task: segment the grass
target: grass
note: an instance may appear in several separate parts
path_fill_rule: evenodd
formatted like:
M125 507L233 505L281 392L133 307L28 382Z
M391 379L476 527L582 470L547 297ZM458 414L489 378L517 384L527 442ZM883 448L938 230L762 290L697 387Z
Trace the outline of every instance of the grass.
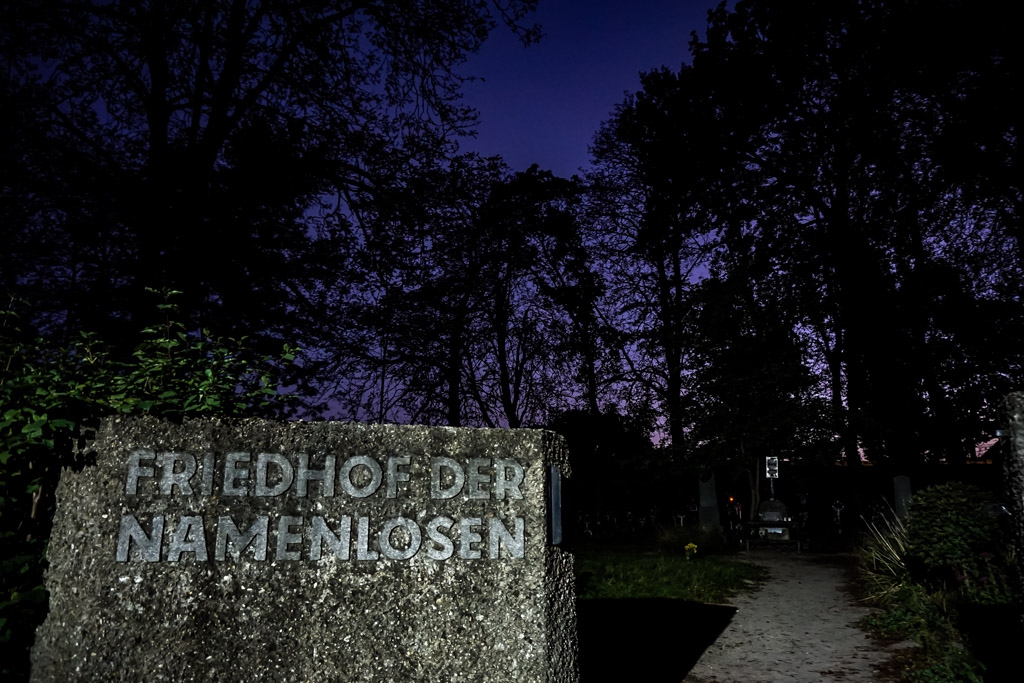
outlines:
M743 590L748 589L767 579L767 572L764 568L721 556L704 556L631 547L588 547L576 549L577 594L580 599L637 598L666 598L688 600L705 603L718 603Z

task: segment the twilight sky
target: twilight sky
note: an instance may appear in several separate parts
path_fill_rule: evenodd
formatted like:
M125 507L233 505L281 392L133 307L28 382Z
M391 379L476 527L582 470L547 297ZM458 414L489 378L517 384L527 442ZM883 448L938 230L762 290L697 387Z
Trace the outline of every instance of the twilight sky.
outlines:
M545 36L539 43L526 48L507 30L497 30L460 71L485 79L464 85L465 102L481 112L477 138L464 141L463 151L476 151L486 156L500 154L514 170L523 170L533 163L567 178L589 162L588 147L601 122L607 119L626 92L639 89L639 73L665 65L675 70L688 58L687 47L691 31L696 30L703 36L707 12L719 0L540 0L538 10L532 19L542 25Z

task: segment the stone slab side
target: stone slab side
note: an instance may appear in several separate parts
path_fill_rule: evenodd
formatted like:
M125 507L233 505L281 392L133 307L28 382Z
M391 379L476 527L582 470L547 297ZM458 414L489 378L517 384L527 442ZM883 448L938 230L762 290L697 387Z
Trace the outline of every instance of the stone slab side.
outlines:
M1018 588L1024 588L1024 562L1020 561L1024 554L1024 393L1016 392L1008 395L1004 401L1004 414L1008 429L1008 442L1005 453L1006 495L1010 505L1013 522L1014 540L1018 561L1016 565L1016 579Z

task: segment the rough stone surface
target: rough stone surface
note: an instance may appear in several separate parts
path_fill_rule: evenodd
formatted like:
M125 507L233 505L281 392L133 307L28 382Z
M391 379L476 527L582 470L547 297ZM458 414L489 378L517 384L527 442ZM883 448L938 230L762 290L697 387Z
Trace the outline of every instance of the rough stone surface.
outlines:
M47 580L52 607L33 648L33 681L219 681L552 681L576 681L576 628L571 556L548 543L546 496L548 466L557 466L568 476L565 450L557 435L533 430L491 430L198 419L177 425L144 417L105 421L95 442L97 465L61 478ZM324 540L318 561L312 549L317 518L340 538L349 518L348 558ZM441 468L431 495L431 464L448 457L464 468L466 479L458 494L446 499L437 494L454 486L456 472ZM268 531L249 543L216 541L228 531L257 529L265 517ZM329 496L315 470L329 469L328 455L334 455L335 492ZM441 517L453 523L435 523L434 533L447 536L448 545L428 533L429 523ZM266 475L260 480L258 454L284 456L264 461ZM213 479L207 478L204 455L214 454ZM308 454L307 477L299 475L299 454ZM380 464L379 487L365 455ZM162 538L152 533L158 516L165 520ZM194 475L187 456L162 454L191 454L197 463ZM306 481L306 496L300 495L299 479ZM236 464L224 474L231 452ZM266 559L257 559L265 539Z
M1014 531L1014 540L1018 558L1024 557L1024 393L1011 393L1006 397L1004 407L1008 430L1008 449L1005 462L1006 478L1006 496L1011 508ZM1024 587L1024 563L1017 561L1017 587Z

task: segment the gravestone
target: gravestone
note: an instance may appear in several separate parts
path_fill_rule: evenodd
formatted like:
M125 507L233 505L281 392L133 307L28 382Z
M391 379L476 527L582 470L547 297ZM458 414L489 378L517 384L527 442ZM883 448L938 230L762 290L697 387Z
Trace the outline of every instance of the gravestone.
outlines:
M713 471L699 477L699 492L700 508L699 512L700 530L707 532L713 532L721 530L721 525L715 478Z
M93 445L97 464L77 473L65 471L57 491L57 514L48 553L51 608L33 646L33 682L82 681L348 682L353 681L576 681L576 627L571 555L550 543L549 495L556 470L568 474L565 448L557 434L531 430L492 430L207 419L177 425L146 417L105 420Z
M893 478L894 490L894 509L895 513L900 520L906 522L909 516L909 507L912 496L912 491L909 477L904 475L899 475Z

